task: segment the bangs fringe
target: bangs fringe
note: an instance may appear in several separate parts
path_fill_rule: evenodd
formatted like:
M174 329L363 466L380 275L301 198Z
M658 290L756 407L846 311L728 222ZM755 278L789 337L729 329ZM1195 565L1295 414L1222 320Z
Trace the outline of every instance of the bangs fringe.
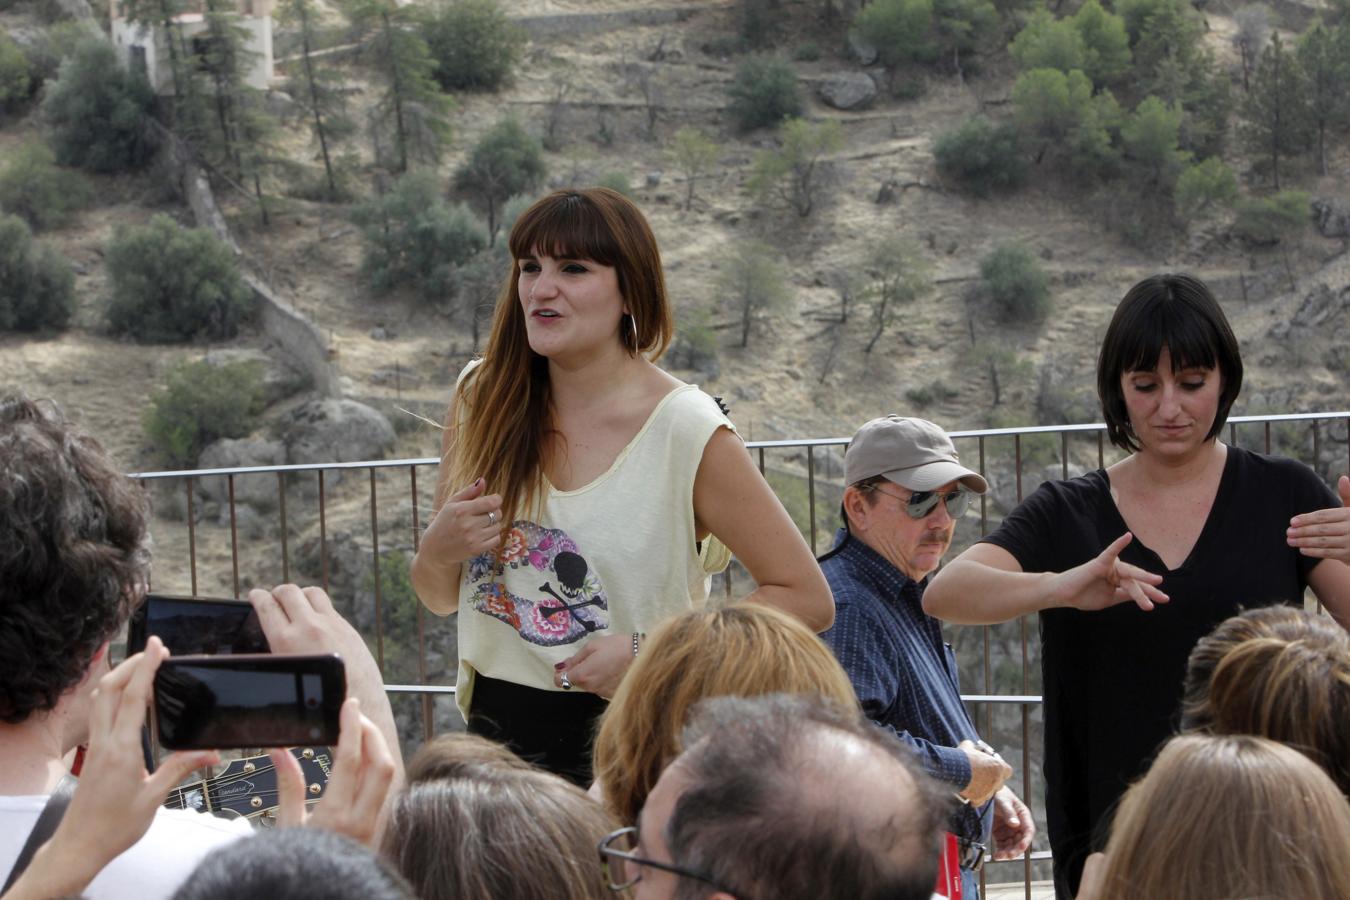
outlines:
M547 256L556 259L579 259L590 260L602 265L616 267L621 260L620 249L609 228L599 207L578 193L567 193L556 200L524 215L512 230L509 244L514 258L519 259L533 255Z

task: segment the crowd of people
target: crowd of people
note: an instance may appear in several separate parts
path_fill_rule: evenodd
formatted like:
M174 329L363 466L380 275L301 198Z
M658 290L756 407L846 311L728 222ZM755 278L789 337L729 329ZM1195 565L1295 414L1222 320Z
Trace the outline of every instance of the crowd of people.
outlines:
M168 792L217 753L181 750L149 770L142 740L156 673L170 654L157 637L114 667L109 646L148 589L147 499L93 440L53 408L16 396L0 398L0 868L0 900L78 896L101 898L348 897L770 900L774 898L978 899L984 862L1027 854L1038 831L1000 753L981 738L966 708L942 622L995 622L1037 611L1043 646L1047 826L1059 898L1350 898L1350 477L1333 493L1305 466L1228 446L1217 438L1242 383L1239 347L1218 304L1199 280L1170 274L1138 283L1119 304L1099 354L1098 387L1110 439L1128 454L1112 467L1038 488L988 536L939 569L971 496L989 490L936 423L891 414L863 424L846 450L841 525L832 549L817 561L743 449L724 408L654 365L673 333L658 249L642 214L621 194L598 189L554 192L522 215L511 231L512 264L484 357L460 374L446 420L435 510L411 572L420 598L434 613L459 613L459 702L469 731L427 741L404 767L391 708L372 654L322 590L286 585L248 595L273 654L339 654L347 679L331 776L316 805L292 754L275 750L276 830L162 805ZM735 553L758 583L749 597L712 609L707 578ZM1303 610L1310 588L1330 615Z

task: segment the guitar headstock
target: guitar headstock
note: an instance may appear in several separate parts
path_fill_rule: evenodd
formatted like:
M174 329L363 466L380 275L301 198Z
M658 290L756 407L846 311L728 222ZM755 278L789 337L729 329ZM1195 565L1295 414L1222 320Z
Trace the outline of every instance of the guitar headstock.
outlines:
M170 808L218 812L225 811L249 818L258 818L275 808L278 802L276 769L267 755L235 759L217 776L177 788L169 794L164 805ZM300 763L306 786L306 802L311 803L323 795L333 764L332 751L326 747L312 748L294 748L289 751Z

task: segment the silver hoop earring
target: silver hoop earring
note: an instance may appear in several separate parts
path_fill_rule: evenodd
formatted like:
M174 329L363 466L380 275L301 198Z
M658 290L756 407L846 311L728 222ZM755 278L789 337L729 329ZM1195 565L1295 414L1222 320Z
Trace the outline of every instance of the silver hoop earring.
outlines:
M629 312L628 317L630 325L630 331L632 339L632 347L634 352L637 352L639 346L638 333L635 316Z

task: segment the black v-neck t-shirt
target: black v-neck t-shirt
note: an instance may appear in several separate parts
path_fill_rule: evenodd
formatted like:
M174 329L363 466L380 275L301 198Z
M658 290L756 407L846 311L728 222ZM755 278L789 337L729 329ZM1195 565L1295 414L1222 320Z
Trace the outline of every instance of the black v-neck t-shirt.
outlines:
M1177 569L1168 571L1159 556L1136 539L1120 554L1123 561L1165 576L1160 589L1172 599L1147 613L1129 601L1097 612L1053 608L1040 613L1045 731L1048 826L1058 881L1062 864L1071 866L1075 890L1083 857L1102 843L1114 805L1129 783L1144 772L1162 743L1175 731L1187 658L1195 643L1218 623L1244 609L1279 604L1301 604L1309 574L1319 559L1303 556L1287 545L1285 532L1292 515L1341 505L1337 498L1309 467L1295 461L1262 455L1230 446L1216 497L1207 520L1189 556ZM1089 561L1128 529L1112 497L1106 471L1098 470L1067 481L1046 482L1013 511L997 529L983 539L1012 553L1025 572L1060 572Z

